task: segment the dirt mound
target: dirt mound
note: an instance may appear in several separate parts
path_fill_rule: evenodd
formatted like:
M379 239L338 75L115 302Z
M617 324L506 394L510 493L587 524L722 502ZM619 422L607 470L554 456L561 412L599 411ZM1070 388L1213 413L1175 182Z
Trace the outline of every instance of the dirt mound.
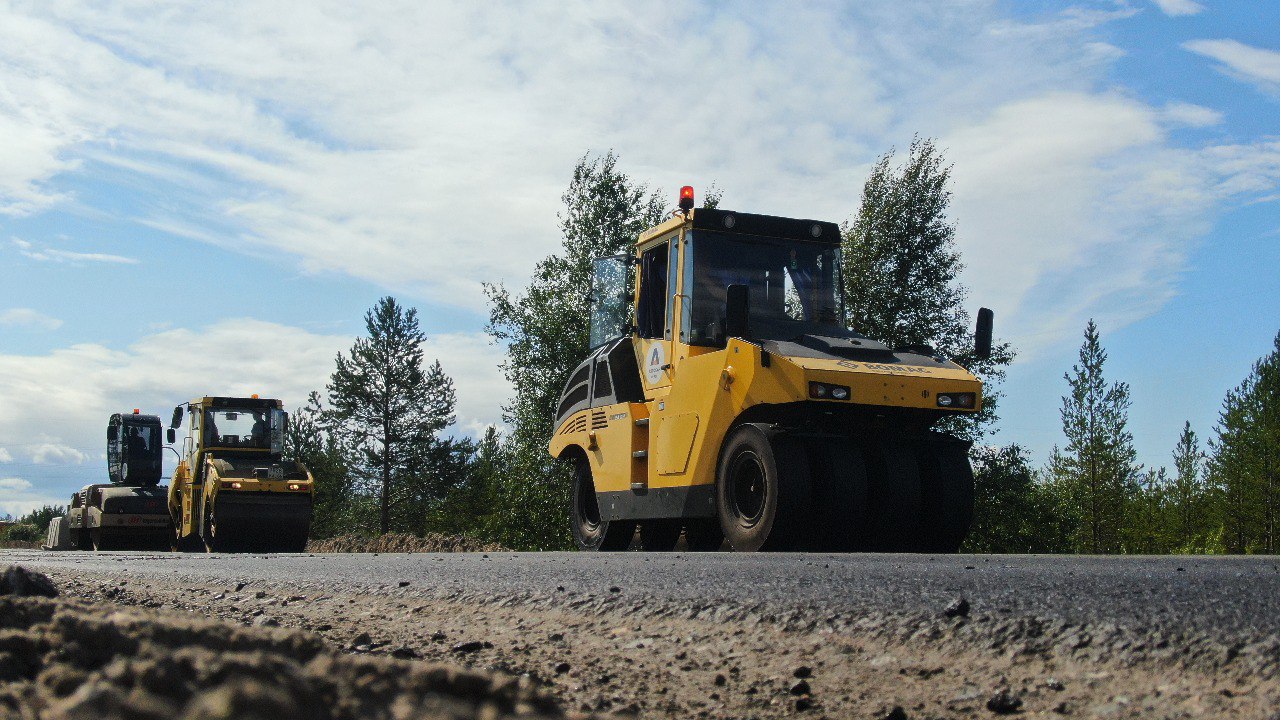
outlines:
M305 551L313 553L414 553L437 552L501 552L507 550L500 545L467 537L429 533L422 537L404 533L391 533L378 536L345 535L323 540L310 540Z
M555 705L524 679L504 678L445 665L338 654L315 635L274 628L250 628L171 614L93 606L68 600L0 595L0 717L111 720L158 720L170 718L287 720L308 718L357 719L563 717Z

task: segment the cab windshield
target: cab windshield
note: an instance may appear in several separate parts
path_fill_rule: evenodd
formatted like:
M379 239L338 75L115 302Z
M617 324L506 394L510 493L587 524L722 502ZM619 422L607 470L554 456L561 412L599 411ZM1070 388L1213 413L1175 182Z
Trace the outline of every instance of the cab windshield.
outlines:
M692 262L685 265L685 288L693 288L683 323L688 333L688 342L695 345L724 346L725 306L728 286L738 284L749 287L749 338L757 340L794 340L808 333L845 337L855 335L841 325L840 282L840 252L839 245L704 231L695 233L692 239Z
M206 410L204 418L204 445L211 446L263 449L271 449L270 411L265 409L240 410L234 409Z

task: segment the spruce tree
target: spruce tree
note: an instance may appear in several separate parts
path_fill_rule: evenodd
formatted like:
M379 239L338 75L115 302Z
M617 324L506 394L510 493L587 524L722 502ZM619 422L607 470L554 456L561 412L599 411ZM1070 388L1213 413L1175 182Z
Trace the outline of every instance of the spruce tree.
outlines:
M947 429L974 440L982 436L996 419L997 388L1015 354L1008 343L995 343L990 359L975 357L971 319L964 307L968 292L958 279L964 266L955 243L956 225L946 214L952 197L949 189L951 169L932 139L916 137L911 143L905 163L895 168L893 149L881 156L865 183L859 208L853 220L843 227L843 291L848 327L894 347L927 346L961 364L984 380L984 408L979 415L949 423Z
M1076 546L1090 553L1114 553L1123 550L1126 513L1138 490L1139 471L1131 433L1127 430L1128 412L1131 403L1127 383L1118 382L1108 385L1103 373L1107 355L1101 344L1097 325L1090 319L1086 327L1078 363L1064 377L1069 386L1060 413L1067 444L1064 450L1055 452L1050 464L1051 470L1064 484L1067 498L1081 524Z
M1204 479L1205 454L1200 448L1198 436L1192 428L1189 421L1185 421L1173 454L1174 475L1168 487L1167 499L1169 512L1165 527L1171 538L1170 548L1182 551L1203 547L1209 527L1206 515L1208 508L1207 488Z
M1210 472L1221 498L1221 510L1225 542L1230 552L1280 552L1280 409L1280 335L1276 336L1273 351L1256 362L1245 380L1226 395L1216 430L1218 437L1211 445Z
M419 327L416 308L405 309L391 297L384 297L364 315L368 336L355 340L348 357L337 354L336 368L327 387L330 407L328 421L351 452L351 466L377 497L379 531L385 533L393 530L393 515L406 508L405 517L415 517L424 503L441 497L458 478L450 464L454 454L450 442L440 440L439 433L453 423L456 399L452 381L437 362L424 368L422 345L427 336Z

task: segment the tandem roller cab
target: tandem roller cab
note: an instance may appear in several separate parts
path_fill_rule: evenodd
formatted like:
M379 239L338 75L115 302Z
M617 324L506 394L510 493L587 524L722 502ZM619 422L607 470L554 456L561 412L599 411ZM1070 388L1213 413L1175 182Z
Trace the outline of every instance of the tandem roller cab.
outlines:
M590 300L590 355L572 373L561 396L549 453L575 466L570 518L576 543L583 550L621 550L631 546L637 527L644 550L673 550L682 532L690 550L763 550L957 552L972 520L974 489L967 442L933 428L942 418L981 411L982 383L964 368L924 346L891 348L843 326L840 293L840 233L835 223L693 208L693 189L681 188L680 213L640 235L632 253L595 259ZM975 355L990 356L992 312L979 311Z
M287 416L279 399L260 399L255 395L249 398L229 397L201 397L175 409L169 431L170 443L185 414L188 419L187 436L169 489L168 506L173 520L175 544L178 550L303 552L312 518L314 486L312 475L303 464L283 458Z

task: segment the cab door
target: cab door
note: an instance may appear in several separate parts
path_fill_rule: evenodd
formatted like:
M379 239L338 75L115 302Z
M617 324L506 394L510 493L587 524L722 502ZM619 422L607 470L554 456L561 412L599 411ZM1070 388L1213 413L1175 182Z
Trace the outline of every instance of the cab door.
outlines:
M672 236L642 252L638 269L639 291L636 300L636 352L641 376L647 396L652 398L656 392L670 387L673 376L673 332L674 298L677 291L678 251L677 235Z

